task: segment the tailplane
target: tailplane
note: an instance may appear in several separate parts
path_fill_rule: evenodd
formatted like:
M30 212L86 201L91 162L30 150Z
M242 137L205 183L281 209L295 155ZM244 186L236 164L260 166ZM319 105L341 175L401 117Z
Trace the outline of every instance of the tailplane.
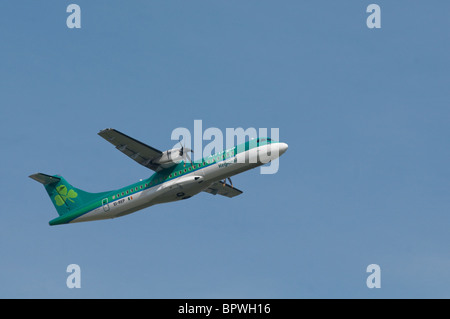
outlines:
M34 174L29 176L29 177L44 185L45 188L49 196L59 215L60 216L79 208L88 203L100 197L107 192L103 193L90 193L74 187L67 182L62 176L56 175L52 176L40 173Z

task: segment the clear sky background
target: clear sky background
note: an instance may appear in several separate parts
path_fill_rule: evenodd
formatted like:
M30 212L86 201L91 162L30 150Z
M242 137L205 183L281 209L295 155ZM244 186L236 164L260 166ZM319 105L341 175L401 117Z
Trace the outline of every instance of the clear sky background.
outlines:
M450 107L449 103L450 1L265 1L257 0L221 1L11 1L0 1L0 131L1 149L0 298L450 298ZM153 173L126 157L96 134L102 129L112 127L161 150L172 148L171 133L178 126L193 130L194 120L203 120L203 128L279 128L281 140L289 144L289 150L281 157L278 174L262 175L256 169L234 177L233 183L245 193L233 199L203 193L185 201L154 206L128 216L112 220L50 227L47 222L58 215L42 186L27 177L32 173L62 174L73 186L93 192L115 189L148 177ZM66 7L73 2L81 7L81 30L66 28ZM366 7L371 3L380 4L382 29L368 30ZM66 267L73 262L81 267L81 289L66 288ZM366 267L375 263L381 267L381 289L368 289Z

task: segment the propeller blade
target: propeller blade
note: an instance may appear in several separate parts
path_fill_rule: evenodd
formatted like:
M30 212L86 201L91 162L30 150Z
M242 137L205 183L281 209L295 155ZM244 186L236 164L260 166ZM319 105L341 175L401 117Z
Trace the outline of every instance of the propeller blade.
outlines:
M179 143L181 147L179 154L182 158L184 163L184 168L186 165L186 157L188 158L191 164L193 163L188 153L190 152L194 153L193 149L187 148L181 143L181 139L180 138Z
M194 152L193 150L189 148L183 147L184 151L183 149L184 154L183 152L184 167L186 163L186 157L188 158L190 163L193 164L193 163L190 156L189 157L189 152Z
M192 165L192 161L188 153L186 152L185 154L189 160L189 161Z
M184 147L181 142L181 138L179 141L179 143L181 147L179 155L182 156L183 156L184 152Z

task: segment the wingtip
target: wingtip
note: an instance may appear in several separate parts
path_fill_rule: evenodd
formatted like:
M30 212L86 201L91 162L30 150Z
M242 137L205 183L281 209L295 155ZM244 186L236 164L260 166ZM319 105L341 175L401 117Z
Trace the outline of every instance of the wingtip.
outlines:
M105 138L111 134L112 133L116 132L118 131L113 128L106 128L104 129L99 131L98 134L99 135Z
M104 129L99 131L98 134L100 134L107 131L114 130L111 128L106 128Z

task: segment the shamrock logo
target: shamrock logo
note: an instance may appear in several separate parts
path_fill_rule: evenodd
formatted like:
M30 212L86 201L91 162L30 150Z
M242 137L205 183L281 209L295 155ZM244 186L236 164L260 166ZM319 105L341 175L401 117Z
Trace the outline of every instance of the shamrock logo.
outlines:
M61 205L65 204L66 200L70 200L73 204L75 202L71 199L74 198L75 198L79 195L72 189L68 191L66 186L65 185L61 185L57 187L56 186L56 191L57 191L59 195L56 195L54 199L55 199L55 201L58 206L63 206Z

